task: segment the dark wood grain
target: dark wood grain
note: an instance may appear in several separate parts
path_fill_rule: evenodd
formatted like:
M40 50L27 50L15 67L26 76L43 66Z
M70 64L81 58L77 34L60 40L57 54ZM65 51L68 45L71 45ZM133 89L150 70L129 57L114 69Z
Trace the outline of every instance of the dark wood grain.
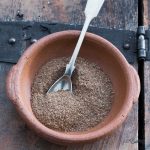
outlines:
M96 142L83 145L69 146L68 147L60 146L50 143L40 138L27 128L24 122L20 118L12 105L8 100L5 93L5 81L6 75L11 65L1 63L0 66L0 114L4 114L0 116L0 149L7 150L27 150L57 150L57 149L61 150L65 149L70 150L125 150L138 150L138 107L136 103L134 106L126 121L124 123L115 133L110 136L100 140ZM0 20L5 21L12 21L19 20L28 21L26 20L36 21L62 22L76 24L82 24L84 20L83 10L85 6L86 0L72 0L74 1L66 0L49 0L49 4L47 0L0 0ZM137 4L137 0L106 0L106 1L98 17L92 23L93 26L98 27L125 29L136 30L137 26ZM23 19L16 16L18 10L24 14Z

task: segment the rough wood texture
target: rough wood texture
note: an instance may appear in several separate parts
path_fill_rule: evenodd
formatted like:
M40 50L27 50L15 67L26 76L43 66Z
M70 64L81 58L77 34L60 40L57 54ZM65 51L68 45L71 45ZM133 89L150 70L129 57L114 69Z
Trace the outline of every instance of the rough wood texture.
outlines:
M1 0L0 3L0 20L6 21L11 20L13 21L19 18L17 17L16 16L18 10L20 10L21 11L19 12L24 14L23 20L29 20L58 22L63 22L77 24L82 24L84 20L84 16L83 12L85 7L86 1L87 0L71 0L73 1L67 0L41 0L43 1L37 0ZM136 30L137 26L137 16L138 18L137 9L137 1L139 0L125 0L127 1L119 0L106 0L99 16L99 17L94 20L92 24L95 26L99 26L107 28L112 28L127 29Z
M145 146L147 150L149 150L150 148L150 62L145 62L145 69L144 67L145 73ZM145 18L144 22L145 20L145 25L150 27L150 1L148 0L144 0L144 5L145 17L144 20Z
M15 150L17 149L22 150L26 149L33 150L47 150L52 149L59 150L63 149L72 150L97 150L101 149L106 150L137 150L138 148L137 138L138 124L138 109L137 104L135 104L125 123L112 135L96 142L83 145L75 146L67 146L69 147L60 146L46 142L46 141L40 138L27 128L16 112L16 111L12 105L8 100L5 93L5 83L4 81L7 73L11 65L1 63L0 66L0 111L2 115L0 115L0 149L7 150ZM10 20L14 21L20 19L16 15L18 10L24 14L23 21L29 20L57 22L63 22L77 24L82 24L84 20L83 10L85 6L86 0L76 0L72 1L66 0L49 0L49 5L47 0L10 0L0 0L0 20L6 21ZM128 0L124 1L120 0L106 0L104 5L98 18L91 23L95 26L110 28L114 28L136 30L137 26L137 0Z
M149 0L144 0L144 25L146 26L150 26L150 4Z
M148 149L150 149L150 62L146 62L145 65L145 147Z

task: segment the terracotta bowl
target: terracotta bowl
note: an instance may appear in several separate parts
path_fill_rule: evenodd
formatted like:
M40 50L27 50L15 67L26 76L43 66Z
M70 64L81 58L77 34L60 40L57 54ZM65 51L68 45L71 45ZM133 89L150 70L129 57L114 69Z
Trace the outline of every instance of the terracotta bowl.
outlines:
M32 111L30 99L31 97L31 86L36 73L43 64L50 60L54 58L71 56L79 36L80 31L64 31L49 35L39 40L39 41L28 48L19 60L17 64L13 66L9 73L7 80L7 93L10 99L13 103L17 110L28 126L38 134L43 137L49 141L56 143L63 144L69 144L82 143L96 140L97 139L109 134L120 126L126 118L131 109L133 104L138 98L140 90L140 84L138 75L134 68L128 63L124 57L116 47L102 37L89 33L87 33L79 55L80 56L98 64L110 77L112 81L115 92L115 96L113 104L111 111L104 121L98 125L88 131L84 132L59 132L48 128L38 121Z

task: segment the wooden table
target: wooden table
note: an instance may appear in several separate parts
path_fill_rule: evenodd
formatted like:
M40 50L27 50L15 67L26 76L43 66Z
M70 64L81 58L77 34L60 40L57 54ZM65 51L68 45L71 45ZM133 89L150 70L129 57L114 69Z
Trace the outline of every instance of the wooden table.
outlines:
M50 143L46 141L39 137L31 131L21 119L17 113L14 107L7 98L5 90L5 82L6 76L12 64L8 63L0 63L0 150L58 150L101 150L138 150L138 103L134 104L133 108L129 115L127 119L119 129L114 133L110 136L104 138L96 142L82 145L66 146L61 146ZM18 9L23 15L23 21L43 21L68 23L77 24L83 24L84 18L83 12L86 2L86 0L45 0L0 0L0 21L14 21L18 20L17 13ZM92 23L93 26L98 27L110 28L125 29L136 31L138 24L138 0L106 0L106 1L98 17ZM145 65L145 106L145 144L148 150L150 147L150 131L149 127L150 121L150 96L149 92L150 78L150 62L146 62ZM150 8L150 3L148 0L144 0L145 8L145 23L147 26L150 22L150 9L148 11L148 4ZM134 64L137 70L137 63Z

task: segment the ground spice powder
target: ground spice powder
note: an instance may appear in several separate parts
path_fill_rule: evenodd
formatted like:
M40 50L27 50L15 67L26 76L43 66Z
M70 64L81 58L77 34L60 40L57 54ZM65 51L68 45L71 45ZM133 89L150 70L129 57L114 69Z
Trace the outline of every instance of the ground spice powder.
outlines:
M95 126L101 122L107 115L110 111L112 104L112 100L114 96L113 87L110 79L99 67L99 66L86 60L82 58L78 58L76 64L76 68L74 72L72 77L73 87L73 93L66 91L62 91L46 94L47 91L52 84L64 73L65 67L69 60L69 58L58 58L50 61L43 66L36 75L32 86L32 90L31 103L33 111L38 120L42 123L49 128L60 131L70 132L75 131L85 131Z

